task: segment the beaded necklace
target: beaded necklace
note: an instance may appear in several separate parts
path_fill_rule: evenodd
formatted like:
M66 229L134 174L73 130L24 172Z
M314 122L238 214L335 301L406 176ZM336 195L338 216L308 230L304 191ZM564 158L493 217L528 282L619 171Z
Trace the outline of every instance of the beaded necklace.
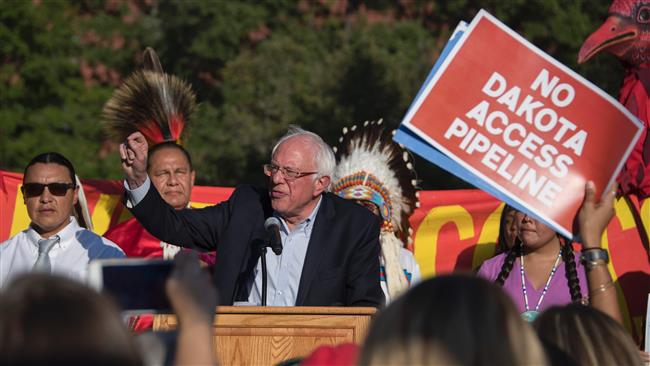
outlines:
M524 259L523 250L521 250L520 259L520 269L522 286L522 290L524 298L525 308L525 312L521 314L522 318L527 321L532 322L539 314L539 309L544 297L548 290L549 285L557 269L559 263L561 259L561 249L552 268L546 283L544 287L541 295L538 301L534 311L529 310L529 305L526 286L525 282L524 271Z

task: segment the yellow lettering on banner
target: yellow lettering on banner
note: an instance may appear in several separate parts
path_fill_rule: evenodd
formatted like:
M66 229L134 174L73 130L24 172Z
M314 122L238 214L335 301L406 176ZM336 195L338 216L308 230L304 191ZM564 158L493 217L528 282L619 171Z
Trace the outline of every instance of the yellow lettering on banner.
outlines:
M627 201L623 196L616 201L615 206L615 214L619 221L621 225L622 230L626 230L637 227L634 218Z
M10 233L10 238L27 228L31 221L28 215L26 207L24 204L24 200L23 195L21 190L22 184L17 186L17 191L11 228Z
M482 228L479 238L473 254L472 265L472 269L476 269L478 267L487 259L493 256L495 251L496 243L499 233L500 228L499 227L501 216L505 204L503 203L498 206L496 210L490 214Z
M415 257L420 266L422 278L426 278L434 276L436 272L435 266L439 232L442 226L449 223L454 223L458 231L460 240L463 240L474 237L474 229L472 217L466 209L459 205L438 206L431 209L418 227L415 237Z
M123 222L128 220L133 217L133 216L129 210L125 208L121 210L121 212L119 217L117 221L117 224L119 224Z
M94 232L99 235L103 235L107 231L109 227L112 214L115 210L116 206L120 201L122 195L116 195L100 194L92 214L92 219L94 227Z
M640 212L641 220L645 229L645 231L650 237L650 198L646 198L643 202L640 203L641 209L640 207Z
M620 285L617 280L617 274L614 268L612 260L608 265L608 270L614 283L616 289L619 306L621 310L621 314L623 318L624 326L629 330L627 331L632 331L632 324L628 306L626 301L625 296ZM609 242L608 240L607 229L604 230L601 240L602 248L609 251ZM623 198L619 201L625 201Z
M202 208L213 205L212 203L193 202L190 202L190 207L195 208L195 209Z

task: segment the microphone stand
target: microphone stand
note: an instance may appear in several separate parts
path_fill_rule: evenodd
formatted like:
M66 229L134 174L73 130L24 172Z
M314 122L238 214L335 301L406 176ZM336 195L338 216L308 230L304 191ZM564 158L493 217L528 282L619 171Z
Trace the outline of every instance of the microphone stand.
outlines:
M262 278L262 295L261 304L262 306L266 306L267 300L267 265L266 261L267 245L269 244L266 244L261 247L261 256Z
M262 293L261 306L267 306L267 285L268 275L266 258L267 248L272 246L272 240L268 240L263 242L260 246L261 256L262 283ZM274 249L274 253L279 256L280 254L276 253ZM280 246L280 253L282 249Z

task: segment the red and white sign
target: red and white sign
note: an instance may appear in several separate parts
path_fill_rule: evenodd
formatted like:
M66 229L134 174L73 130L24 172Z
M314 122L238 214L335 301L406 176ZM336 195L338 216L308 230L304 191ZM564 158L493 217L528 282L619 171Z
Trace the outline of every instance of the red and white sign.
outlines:
M599 192L613 184L616 176L642 131L642 125L617 101L571 70L541 51L486 12L481 10L419 97L403 121L404 125L471 173L551 225L559 232L570 237L573 219L583 200L585 181L593 180Z

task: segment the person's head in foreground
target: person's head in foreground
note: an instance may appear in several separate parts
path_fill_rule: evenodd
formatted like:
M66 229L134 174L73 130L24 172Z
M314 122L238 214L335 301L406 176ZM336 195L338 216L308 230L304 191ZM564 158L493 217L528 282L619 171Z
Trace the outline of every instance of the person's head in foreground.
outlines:
M90 288L69 279L41 274L29 274L16 279L5 289L0 298L0 356L7 364L80 365L137 365L142 363L129 333L123 324L117 309L111 301Z
M530 326L521 319L510 299L500 288L485 280L467 275L444 275L427 280L412 288L380 313L371 326L360 357L360 365L414 365L437 364L472 365L524 365L528 364L543 365L547 362L542 346Z
M612 318L592 307L575 304L551 308L541 314L533 324L541 340L562 350L579 365L641 365L642 361L638 350L631 337L623 327Z

